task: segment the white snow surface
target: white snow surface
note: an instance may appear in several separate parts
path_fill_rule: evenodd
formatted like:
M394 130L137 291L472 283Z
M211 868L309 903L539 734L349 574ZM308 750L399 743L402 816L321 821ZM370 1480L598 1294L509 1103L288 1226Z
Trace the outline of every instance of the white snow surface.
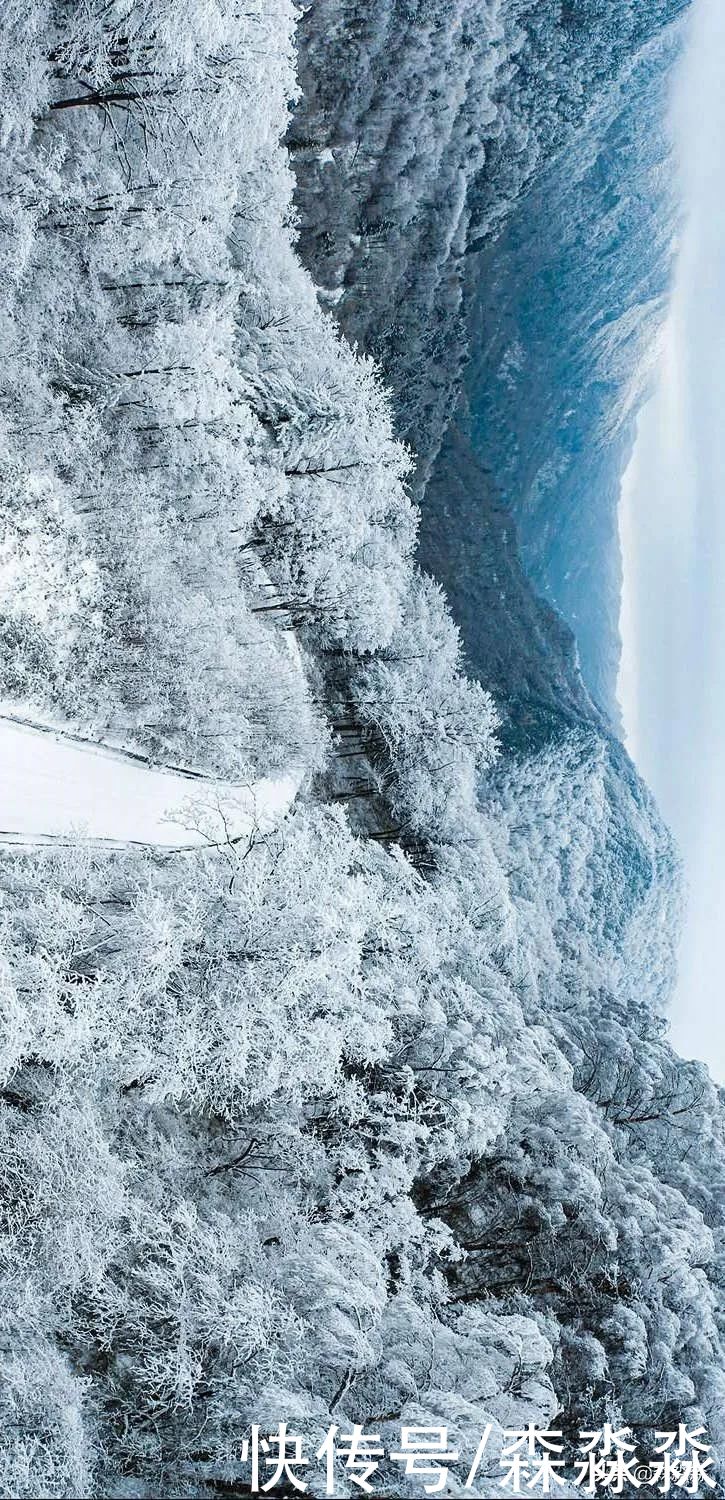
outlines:
M236 842L269 832L289 808L300 788L301 772L243 784L216 781L196 773L149 765L143 758L94 742L78 739L42 725L0 715L0 843L31 844L70 839L182 849Z

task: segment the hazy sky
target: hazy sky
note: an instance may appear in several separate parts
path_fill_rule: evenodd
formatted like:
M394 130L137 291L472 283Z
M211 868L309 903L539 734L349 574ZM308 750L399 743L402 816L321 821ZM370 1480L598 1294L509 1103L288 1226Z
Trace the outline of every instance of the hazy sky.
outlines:
M641 415L634 457L623 486L621 522L625 577L622 617L623 657L620 691L629 748L654 791L683 851L689 894L678 989L673 1002L673 1042L684 1055L704 1058L719 1081L725 1081L725 0L694 0L689 44L679 72L673 103L673 123L686 213L670 318L665 331L657 393Z

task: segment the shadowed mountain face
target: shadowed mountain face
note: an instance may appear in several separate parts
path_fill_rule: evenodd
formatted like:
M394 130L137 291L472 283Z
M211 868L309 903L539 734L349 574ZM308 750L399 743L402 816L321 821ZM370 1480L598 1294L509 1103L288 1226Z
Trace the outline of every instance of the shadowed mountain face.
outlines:
M532 749L572 728L596 724L604 729L604 720L585 687L578 668L575 636L554 609L533 591L521 563L515 524L489 473L484 469L464 428L455 421L448 430L428 486L421 517L420 552L427 568L445 582L451 608L463 634L470 667L493 694L502 715L502 743L513 749Z
M664 85L676 50L682 0L541 3L483 0L365 0L314 0L301 20L300 68L304 97L290 127L303 257L348 336L378 360L395 393L398 428L417 451L417 497L424 498L421 560L445 583L465 635L471 666L485 676L498 647L490 609L492 560L490 501L476 514L480 481L463 497L460 462L447 477L448 449L437 458L447 427L456 416L458 457L464 433L498 505L507 509L518 533L524 572L572 627L587 688L618 730L616 688L620 575L616 515L619 486L667 284L673 223L662 122ZM563 665L557 658L553 680L577 670L568 636Z
M433 0L311 0L299 25L299 75L303 93L290 125L289 144L296 173L301 254L349 337L377 358L396 395L400 432L415 446L422 485L457 400L466 342L463 308L470 251L486 246L507 222L520 197L598 110L615 114L619 87L627 81L644 51L688 6L686 0Z
M639 66L520 200L497 239L477 256L470 276L469 363L465 376L464 416L471 444L516 520L524 568L537 590L561 612L576 636L582 673L591 693L618 728L616 688L620 646L618 628L621 579L617 516L621 477L631 450L636 414L644 395L666 305L676 218L663 119L674 38L649 47ZM470 588L480 588L470 567Z

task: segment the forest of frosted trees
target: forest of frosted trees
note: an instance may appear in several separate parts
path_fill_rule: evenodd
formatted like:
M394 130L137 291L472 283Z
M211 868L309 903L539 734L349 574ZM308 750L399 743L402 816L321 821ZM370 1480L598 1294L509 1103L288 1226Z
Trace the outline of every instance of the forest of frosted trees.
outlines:
M581 1431L628 1427L642 1456L662 1431L706 1429L716 1474L725 1460L725 1338L722 1251L725 1163L724 1102L704 1067L672 1053L664 1017L680 898L676 853L642 784L615 776L596 736L584 730L524 756L503 749L496 703L463 669L461 645L441 588L416 566L411 453L395 438L392 407L376 366L343 339L297 256L292 167L283 141L297 96L295 8L284 0L9 0L0 16L2 360L0 364L0 699L54 723L154 758L240 779L293 766L303 779L295 807L274 833L189 854L91 845L1 853L0 895L0 1491L4 1497L208 1497L250 1495L249 1434L287 1424L315 1454L332 1427L378 1433L383 1450L374 1493L417 1500L421 1482L394 1458L403 1425L447 1429L449 1495L504 1496L499 1461L505 1432L533 1425L559 1430L568 1486ZM343 1470L329 1490L323 1460L298 1473L310 1495L362 1493ZM485 1431L488 1442L473 1480L470 1463Z
M312 0L300 18L300 78L304 89L287 136L298 185L302 254L320 284L323 301L337 310L347 335L375 353L395 392L398 428L418 453L417 488L421 489L456 401L466 343L465 291L479 274L474 255L500 230L515 203L556 154L604 103L626 88L626 80L686 10L690 0Z

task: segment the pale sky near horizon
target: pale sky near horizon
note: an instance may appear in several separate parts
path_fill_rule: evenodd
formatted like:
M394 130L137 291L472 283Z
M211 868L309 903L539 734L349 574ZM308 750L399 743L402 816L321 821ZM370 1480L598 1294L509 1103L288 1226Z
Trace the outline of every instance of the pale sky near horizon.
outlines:
M675 84L672 119L685 213L670 314L664 333L657 390L640 417L634 454L623 484L620 520L624 573L621 625L623 654L619 688L628 748L651 786L682 850L689 893L678 984L672 1007L672 1036L679 1052L706 1060L718 1081L725 1082L725 0L694 0L688 43Z

